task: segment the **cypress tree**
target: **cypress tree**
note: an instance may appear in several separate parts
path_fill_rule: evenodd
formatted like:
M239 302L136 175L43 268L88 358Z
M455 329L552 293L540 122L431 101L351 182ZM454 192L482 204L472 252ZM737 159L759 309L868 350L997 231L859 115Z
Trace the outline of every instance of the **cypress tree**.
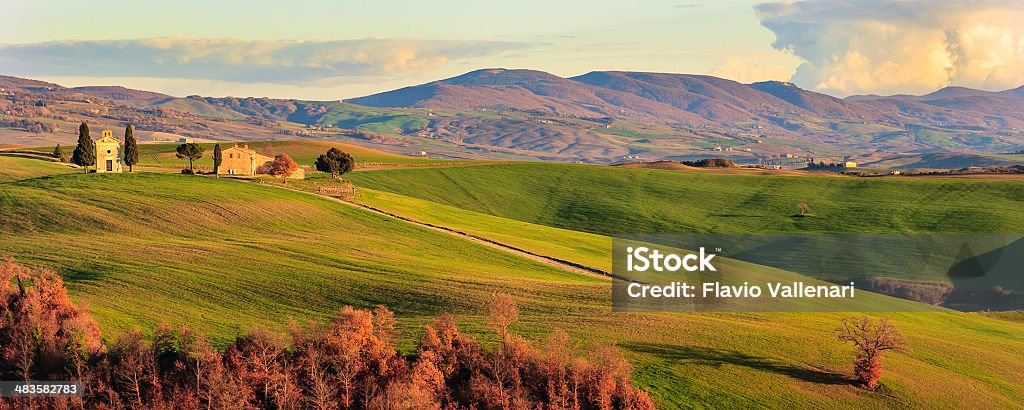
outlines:
M222 163L222 151L221 147L219 143L215 145L213 153L214 172L219 178L219 168Z
M79 126L79 135L76 148L75 149L72 156L72 162L77 165L82 166L86 173L88 173L87 167L95 165L96 157L95 146L90 136L89 126L84 122Z
M136 140L133 134L133 128L131 124L128 124L125 131L125 138L124 163L129 166L129 172L133 172L133 165L137 164L139 160L139 154Z
M57 144L53 151L52 156L56 158L60 161L63 162L67 162L67 155L63 152L63 148L58 144Z

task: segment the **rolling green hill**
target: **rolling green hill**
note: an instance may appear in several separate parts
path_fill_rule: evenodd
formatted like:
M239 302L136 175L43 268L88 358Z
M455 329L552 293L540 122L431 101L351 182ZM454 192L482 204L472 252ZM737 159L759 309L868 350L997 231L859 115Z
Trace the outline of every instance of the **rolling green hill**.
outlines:
M522 319L513 330L538 338L557 326L570 332L577 344L611 340L626 350L639 383L650 390L661 408L684 408L699 403L709 406L779 406L850 407L969 405L984 402L996 407L1010 407L1024 395L1024 365L1018 358L1024 350L1024 331L1018 323L956 312L894 313L891 319L907 334L914 353L888 356L887 395L869 393L846 384L836 373L849 373L850 348L835 340L833 331L842 313L611 313L607 280L564 272L467 241L311 195L237 180L148 173L90 175L74 173L0 182L0 251L24 262L54 267L65 277L76 301L88 304L108 337L133 325L148 328L162 320L195 328L224 341L257 324L282 332L288 320L322 320L344 304L366 307L382 302L397 312L406 350L419 335L420 325L444 311L454 314L462 327L474 335L486 335L483 305L494 290L512 293L520 303ZM550 241L571 249L572 232L529 227L529 241L539 247ZM476 230L512 234L522 222L490 216L476 223ZM445 207L424 211L414 199L407 201L421 216L452 220L468 214ZM564 250L584 256L602 239L581 234L579 250ZM876 303L910 303L877 296ZM772 271L745 266L764 275Z
M802 242L801 248L785 247L792 256L777 259L775 266L830 280L844 280L866 276L880 276L920 282L949 283L959 286L1024 290L1024 277L1016 271L1016 260L1002 252L1020 252L1012 234L1024 233L1024 181L1006 180L893 179L842 178L817 176L743 175L535 163L363 172L348 177L360 185L387 192L392 196L369 195L368 199L379 207L395 209L451 228L471 231L481 229L484 218L471 217L439 219L422 206L415 210L401 195L470 211L552 227L608 235L684 233L880 233L923 234L942 233L1007 234L1005 238L979 237L970 239L949 235L890 239L889 246L880 248L867 240L846 244L842 256L835 255L836 241L828 238ZM977 256L1010 244L1012 246L984 258L1001 261L982 276L950 274L953 263L965 266L963 248L967 240ZM836 260L858 261L859 270L837 269L816 255L833 255ZM715 241L733 252L742 253L742 245L720 236ZM813 216L800 218L795 208L800 201L809 204ZM507 232L489 232L493 237L509 237ZM559 252L559 247L550 247L549 253Z
M0 229L4 253L60 268L73 292L86 295L93 310L111 330L187 317L201 330L223 338L232 336L239 325L280 325L288 319L322 319L345 304L364 306L386 303L425 319L445 311L477 311L494 288L522 287L537 279L547 285L587 287L604 283L599 279L566 273L484 247L307 194L234 180L145 173L131 174L72 174L5 183L0 188ZM452 282L464 283L467 293L454 298L449 293ZM445 266L443 275L423 270L423 266Z
M410 133L424 128L429 124L429 120L425 118L426 110L420 115L415 111L408 111L369 107L339 102L317 102L331 109L315 121L319 125L332 125L340 128L361 129L373 132L392 135Z
M14 181L48 175L68 173L72 173L76 171L75 169L63 164L28 158L24 158L4 156L0 156L0 183Z
M1024 233L1024 180L881 179L789 176L735 175L542 163L522 163L469 167L390 170L358 173L347 177L362 186L526 222L607 235L657 233L800 233L815 232L844 233ZM797 203L807 202L814 217L794 218Z
M406 196L368 189L362 189L356 200L360 203L390 213L399 215L420 222L454 229L461 232L513 246L536 254L558 258L605 271L611 272L611 262L608 252L612 245L611 237L563 229L549 227L544 225L525 223Z

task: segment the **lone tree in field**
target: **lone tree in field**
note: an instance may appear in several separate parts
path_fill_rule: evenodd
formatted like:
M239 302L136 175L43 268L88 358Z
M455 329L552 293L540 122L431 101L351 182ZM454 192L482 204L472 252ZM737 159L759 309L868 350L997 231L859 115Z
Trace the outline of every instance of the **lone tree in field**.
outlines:
M324 154L319 156L315 163L315 167L318 171L330 173L333 178L338 178L344 174L352 171L356 162L351 155L336 148L331 148Z
M95 165L96 159L95 145L90 136L89 126L83 121L79 128L79 135L76 148L73 152L72 158L72 162L77 165L81 166L86 173L88 172L88 167Z
M61 162L65 162L69 161L67 156L64 152L62 147L58 144L57 144L52 154L53 157L56 158Z
M176 149L176 157L180 159L189 159L189 173L194 173L193 164L195 160L202 158L204 150L200 145L193 143L186 143L179 145Z
M884 351L893 350L905 352L909 350L906 346L906 342L899 330L884 317L876 321L866 315L842 320L842 325L837 329L839 340L846 341L853 343L856 349L854 364L854 373L856 378L867 388L872 390L876 389L883 370L882 355Z
M219 144L215 144L213 153L214 173L219 179L219 167L221 166L223 159L221 146Z
M298 164L294 161L286 154L280 154L275 156L269 167L269 173L275 177L281 177L284 183L287 183L287 178L291 176L298 168Z
M137 164L139 160L139 155L137 143L133 133L133 128L131 124L128 124L125 131L124 137L125 141L124 160L124 164L129 166L129 172L133 172L133 165Z

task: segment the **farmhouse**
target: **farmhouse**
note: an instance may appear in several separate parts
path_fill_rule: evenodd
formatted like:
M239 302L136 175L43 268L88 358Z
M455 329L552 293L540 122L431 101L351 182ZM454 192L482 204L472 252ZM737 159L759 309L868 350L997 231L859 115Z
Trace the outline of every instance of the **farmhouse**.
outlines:
M121 160L122 154L120 141L114 138L111 130L103 130L101 138L95 141L96 162L95 165L97 173L108 173L113 172L118 173L122 172L122 165Z
M250 149L248 145L241 146L234 144L235 145L222 151L222 164L216 169L217 174L226 175L256 175L259 169L264 167L274 160L271 157L259 154L254 150Z
M259 174L266 174L270 173L270 166L275 158L257 153L247 145L239 146L237 143L232 146L222 151L222 164L216 169L216 173L220 175L229 175L252 176ZM299 168L288 178L293 179L304 179L305 174L303 169Z

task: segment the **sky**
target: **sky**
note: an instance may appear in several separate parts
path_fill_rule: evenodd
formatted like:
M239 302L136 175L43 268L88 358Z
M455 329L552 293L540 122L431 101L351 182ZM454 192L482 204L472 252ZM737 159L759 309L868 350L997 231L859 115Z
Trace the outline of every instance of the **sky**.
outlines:
M4 0L0 5L0 73L49 81L68 86L117 85L177 95L244 96L330 100L346 99L450 77L481 68L530 68L566 77L604 69L716 75L745 83L768 80L791 81L804 88L835 95L926 93L951 84L998 91L1024 85L1024 2L1012 0L818 0L773 2L733 0L705 1L670 0L606 1L545 0L323 1L156 1Z

